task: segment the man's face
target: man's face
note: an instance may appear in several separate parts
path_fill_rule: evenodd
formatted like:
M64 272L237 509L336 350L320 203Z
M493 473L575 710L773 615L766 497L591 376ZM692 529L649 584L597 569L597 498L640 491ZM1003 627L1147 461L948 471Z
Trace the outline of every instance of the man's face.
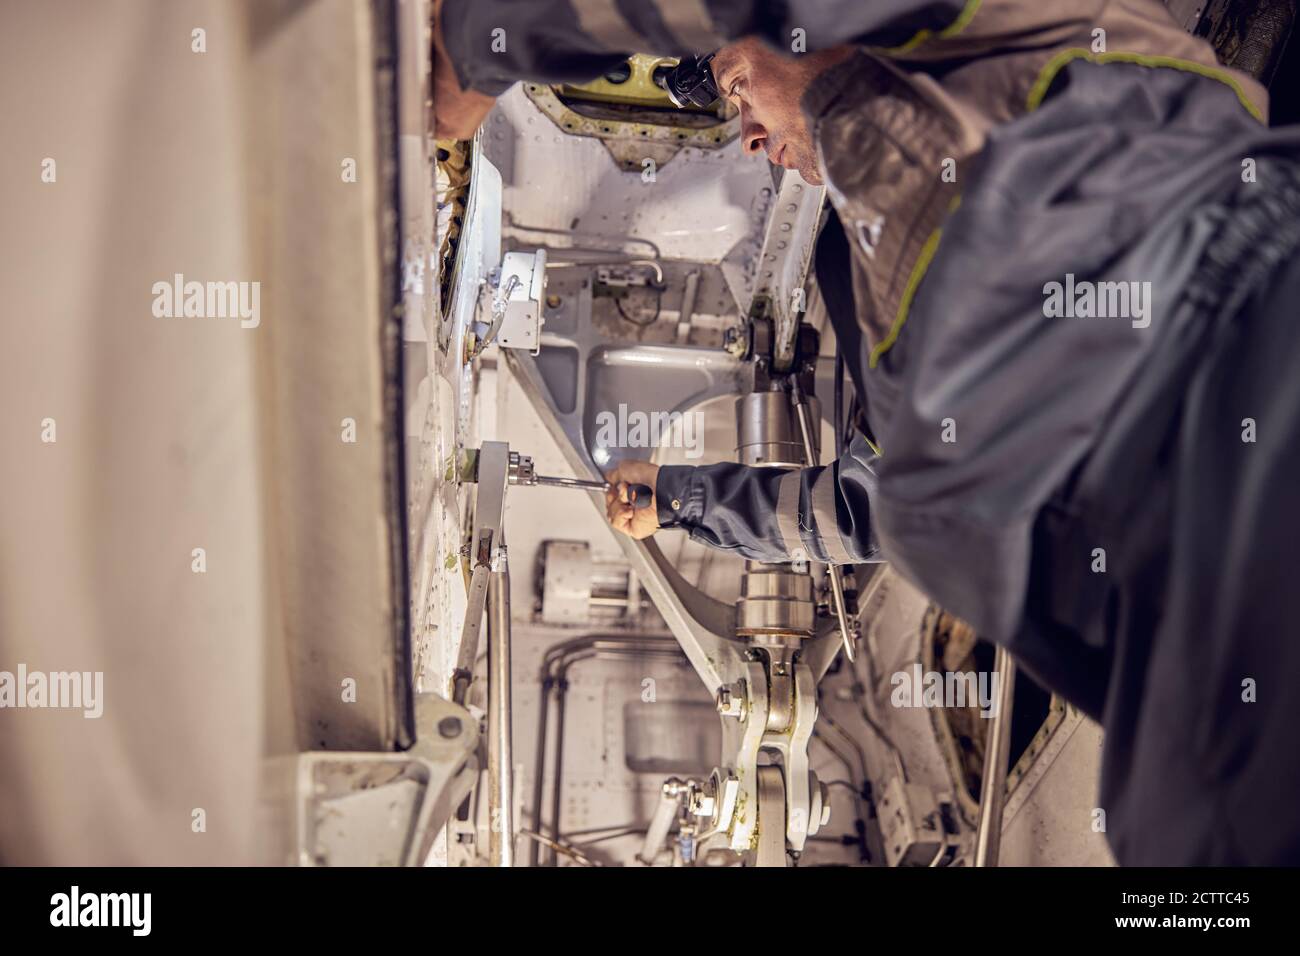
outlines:
M721 94L740 110L742 147L749 155L765 150L771 163L797 170L809 184L821 184L814 143L800 106L801 97L813 80L827 68L851 55L853 48L845 47L787 57L774 51L756 38L746 38L718 50L712 62L713 74Z

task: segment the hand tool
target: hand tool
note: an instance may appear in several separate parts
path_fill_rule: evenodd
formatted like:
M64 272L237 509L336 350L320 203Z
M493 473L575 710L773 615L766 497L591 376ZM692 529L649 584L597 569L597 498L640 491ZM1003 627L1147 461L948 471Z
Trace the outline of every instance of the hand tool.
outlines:
M527 484L607 491L616 490L617 486L609 482L562 477L552 477L533 474L531 481L522 481L521 484ZM653 493L648 485L632 483L627 486L633 508L643 508L650 504Z
M580 479L576 478L546 476L530 473L529 477L511 482L524 485L536 485L602 491L617 491L617 485L605 481ZM628 483L628 495L632 506L637 509L650 506L654 491L647 485L636 483Z
M535 473L532 457L511 451L508 460L508 485L561 487L608 492L617 490L617 485L603 480L545 476ZM649 485L638 483L627 483L629 502L635 510L647 507L652 503L653 490ZM477 481L477 450L469 450L463 472L464 480Z

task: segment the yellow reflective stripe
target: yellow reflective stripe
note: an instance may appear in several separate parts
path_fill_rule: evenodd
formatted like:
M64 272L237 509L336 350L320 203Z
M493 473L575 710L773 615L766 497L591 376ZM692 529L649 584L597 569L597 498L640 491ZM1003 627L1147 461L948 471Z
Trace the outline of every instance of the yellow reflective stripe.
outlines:
M1193 73L1223 83L1233 90L1244 107L1259 123L1267 122L1262 112L1249 98L1236 79L1225 70L1174 57L1159 55L1148 55L1118 51L1098 54L1084 48L1071 48L1056 54L1044 67L1028 95L1027 108L1031 112L1040 106L1057 74L1066 65L1076 59L1085 59L1095 63L1124 62L1152 68L1171 68Z
M1040 106L1057 73L1068 63L1081 58L1100 64L1111 62L1125 62L1152 68L1166 68L1179 69L1222 82L1234 91L1244 107L1257 121L1266 122L1262 112L1251 102L1238 82L1226 71L1174 57L1120 52L1096 54L1084 48L1072 48L1060 52L1049 61L1040 73L1027 98L1027 109L1032 112ZM873 348L869 358L869 367L875 369L880 357L892 347L906 321L912 299L938 247L942 231L939 227L928 238L912 270L900 301L898 312L887 336ZM950 207L950 213L956 209L960 202L959 196Z
M864 439L868 445L877 456L883 456L883 453L877 444L869 438L864 435Z
M936 251L943 228L936 228L923 246L903 292L896 317L886 337L873 348L869 358L869 368L875 369L881 356L890 349L896 340L906 320L913 296Z
M942 39L958 35L972 20L981 4L981 0L968 0L952 24L940 31L937 36ZM877 48L876 52L888 55L899 55L910 52L937 35L932 31L927 29L921 29L912 38L903 44L890 48Z

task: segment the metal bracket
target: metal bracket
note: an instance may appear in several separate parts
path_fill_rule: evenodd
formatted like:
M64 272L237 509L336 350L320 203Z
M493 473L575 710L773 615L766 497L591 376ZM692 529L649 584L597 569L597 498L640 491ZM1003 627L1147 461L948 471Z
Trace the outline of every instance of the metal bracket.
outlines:
M545 295L547 254L544 248L533 253L507 252L502 259L499 288L508 292L505 296L505 313L496 339L500 347L525 350L534 355L540 351L541 328L543 321L543 300Z
M473 525L468 557L471 569L466 611L456 670L453 680L453 698L456 703L464 703L477 654L486 604L489 578L503 543L501 528L509 468L509 449L505 442L484 442L478 452L475 465L477 473Z
M755 302L761 296L767 297L776 332L773 350L774 368L779 371L789 370L793 362L800 318L805 309L805 285L817 236L817 228L825 203L826 187L809 185L796 173L787 171L783 177L768 225L760 258L754 294Z
M423 865L437 837L469 791L477 775L477 722L468 711L434 694L420 694L415 701L417 741L407 753L319 751L272 758L266 764L267 781L273 792L290 787L292 845L287 846L288 861L304 866Z

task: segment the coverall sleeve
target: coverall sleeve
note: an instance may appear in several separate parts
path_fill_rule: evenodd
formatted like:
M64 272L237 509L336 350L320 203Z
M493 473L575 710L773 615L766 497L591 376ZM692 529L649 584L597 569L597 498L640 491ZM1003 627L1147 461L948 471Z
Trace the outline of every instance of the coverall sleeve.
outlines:
M443 40L462 86L497 97L518 79L549 83L588 81L604 73L633 52L663 55L702 54L743 36L759 35L779 50L813 51L848 42L890 47L945 30L961 20L971 0L679 0L642 0L636 3L600 0L444 0L441 25Z
M662 466L656 486L656 506L661 527L687 529L692 539L715 548L735 551L746 558L770 562L808 559L837 564L881 561L871 523L872 501L876 491L875 456L864 439L858 436L838 461L823 466L793 470L752 467L729 463L706 466Z

